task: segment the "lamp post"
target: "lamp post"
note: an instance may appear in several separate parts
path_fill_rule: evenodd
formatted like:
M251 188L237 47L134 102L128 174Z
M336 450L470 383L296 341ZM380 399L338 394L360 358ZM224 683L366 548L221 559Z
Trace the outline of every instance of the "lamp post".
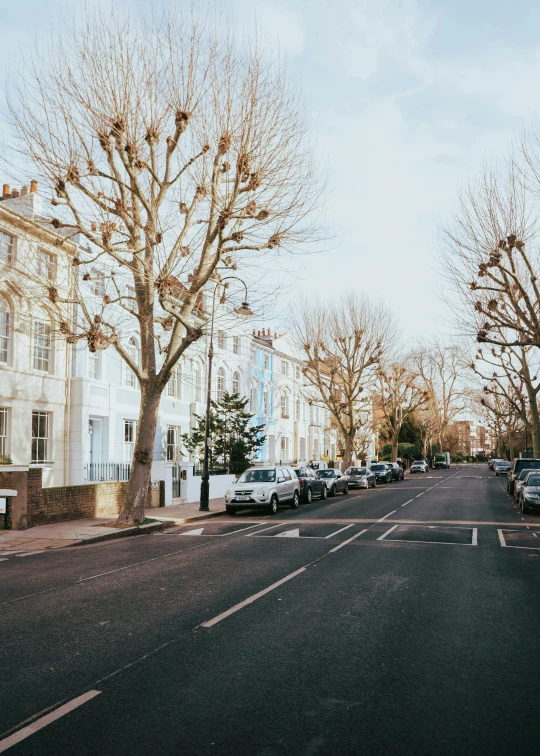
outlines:
M252 316L253 314L249 307L247 300L247 286L243 280L235 276L227 276L216 283L212 300L211 323L210 336L208 354L208 368L206 409L205 426L203 466L200 491L200 504L199 511L204 512L209 512L209 442L211 407L212 363L214 354L213 345L214 321L216 294L220 285L223 281L233 279L241 282L245 290L245 297L241 307L233 309L237 314L245 316Z

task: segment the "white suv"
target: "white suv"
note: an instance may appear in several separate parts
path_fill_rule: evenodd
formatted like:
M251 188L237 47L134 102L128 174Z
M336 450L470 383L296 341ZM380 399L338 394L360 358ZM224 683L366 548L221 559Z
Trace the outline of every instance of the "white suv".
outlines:
M280 503L290 502L291 508L297 508L299 504L299 497L300 493L298 477L292 467L283 465L270 467L250 468L244 472L236 482L225 493L226 510L228 514L235 514L238 509L263 507L269 510L271 514L276 514Z

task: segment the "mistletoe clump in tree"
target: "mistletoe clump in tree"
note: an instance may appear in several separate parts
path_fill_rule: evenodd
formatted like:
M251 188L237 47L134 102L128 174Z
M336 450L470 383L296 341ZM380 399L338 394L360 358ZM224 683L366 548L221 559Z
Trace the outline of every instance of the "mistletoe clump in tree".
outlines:
M211 402L209 436L210 440L209 457L209 466L222 465L229 473L240 474L248 468L255 453L265 442L266 436L262 435L265 425L250 426L250 422L253 416L245 409L248 403L248 398L240 398L239 394L230 394L225 392L221 400ZM182 434L182 440L187 451L198 456L202 462L203 457L206 416L196 415L197 428L190 434Z
M58 236L58 250L68 270L68 295L26 265L29 295L46 308L53 332L73 343L84 342L90 351L114 348L135 376L142 397L131 473L119 522L143 521L161 396L181 355L204 334L207 316L202 305L202 289L222 271L247 264L260 268L268 256L313 238L313 212L321 195L300 97L289 85L281 64L249 42L238 46L221 27L213 31L210 18L199 21L194 10L184 15L173 3L165 13L132 14L128 11L88 12L68 30L54 35L46 51L22 69L10 100L11 117L20 152L31 164L56 210L50 224ZM76 257L64 247L66 236L83 239Z

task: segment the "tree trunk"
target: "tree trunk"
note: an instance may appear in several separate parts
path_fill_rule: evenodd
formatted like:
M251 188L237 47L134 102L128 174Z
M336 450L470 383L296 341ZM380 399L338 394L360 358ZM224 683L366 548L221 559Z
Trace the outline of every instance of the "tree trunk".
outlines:
M398 436L395 436L392 440L392 446L391 461L393 462L397 462L398 452L399 441Z
M156 388L141 387L141 401L138 427L130 477L121 512L118 517L118 522L122 524L132 524L143 521L145 517L144 513L150 481L154 445L161 392Z
M352 434L348 433L345 438L345 445L343 461L343 469L345 470L352 466L352 459L354 448L354 440L356 433L356 429Z
M532 434L533 457L536 459L540 458L540 416L537 403L537 397L532 386L528 382L526 383L529 401L531 436Z

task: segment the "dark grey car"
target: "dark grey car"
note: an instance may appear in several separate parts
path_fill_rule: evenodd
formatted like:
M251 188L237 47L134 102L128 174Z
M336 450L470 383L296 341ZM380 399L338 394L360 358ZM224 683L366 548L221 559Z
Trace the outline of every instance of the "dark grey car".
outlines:
M323 469L322 470L318 470L316 474L319 479L323 479L327 488L328 496L334 496L338 493L348 494L348 480L338 469Z
M349 488L376 488L376 480L374 475L368 467L361 467L359 468L350 468L344 473L348 480L348 484Z
M532 510L540 510L540 475L538 471L535 471L528 474L519 493L519 503L521 511L524 514L528 513Z
M402 467L396 462L388 462L387 465L392 469L392 473L393 479L398 481L404 479L404 472Z

